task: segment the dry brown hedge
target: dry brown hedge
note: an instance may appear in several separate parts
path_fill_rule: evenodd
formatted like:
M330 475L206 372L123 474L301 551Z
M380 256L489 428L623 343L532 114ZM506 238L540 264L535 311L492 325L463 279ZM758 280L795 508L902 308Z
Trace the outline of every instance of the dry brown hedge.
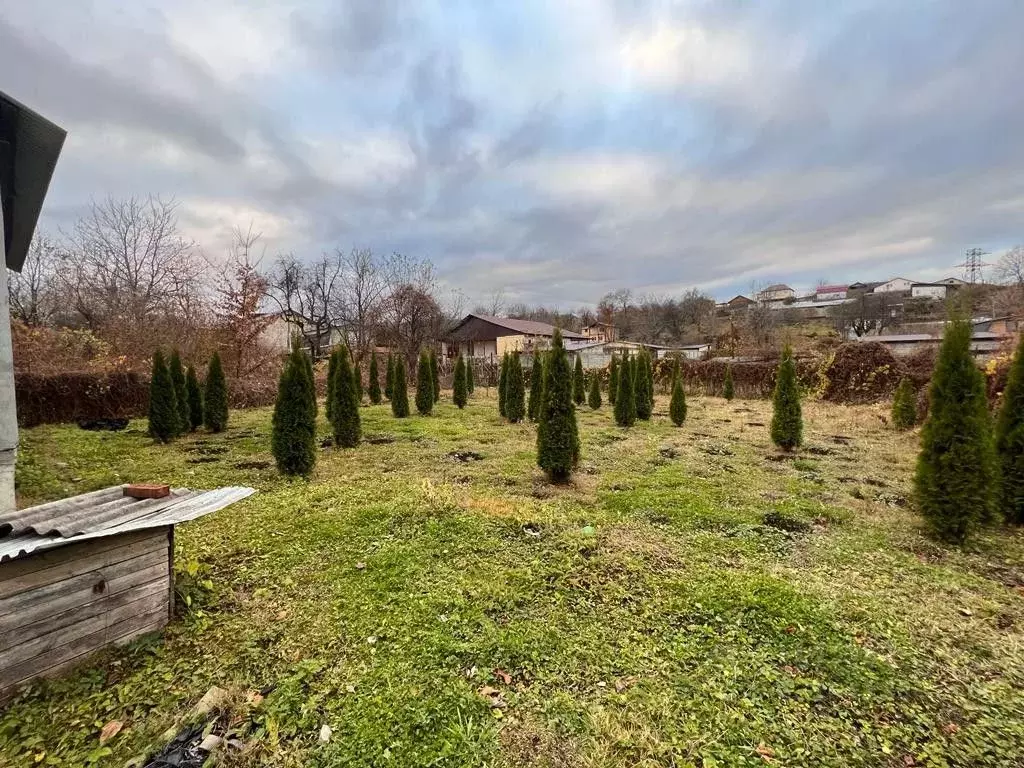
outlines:
M49 375L17 373L15 379L18 422L21 427L31 427L48 423L74 422L93 419L123 417L141 417L147 414L149 399L149 376L134 372L104 374L90 373L68 373ZM276 396L276 384L271 380L228 381L230 408L240 408L272 405Z

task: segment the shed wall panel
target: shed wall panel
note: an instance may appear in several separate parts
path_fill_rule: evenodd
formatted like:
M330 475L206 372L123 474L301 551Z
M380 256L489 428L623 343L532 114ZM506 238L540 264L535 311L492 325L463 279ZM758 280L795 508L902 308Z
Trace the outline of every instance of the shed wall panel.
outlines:
M171 564L173 555L170 526L65 546L0 565L0 700L11 693L15 687L34 678L55 674L85 659L89 654L111 644L125 642L166 625L172 598Z

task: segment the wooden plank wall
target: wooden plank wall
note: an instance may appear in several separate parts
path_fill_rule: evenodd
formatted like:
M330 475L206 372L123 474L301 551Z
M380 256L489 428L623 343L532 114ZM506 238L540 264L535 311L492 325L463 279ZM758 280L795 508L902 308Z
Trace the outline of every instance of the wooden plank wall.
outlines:
M16 687L35 678L53 676L82 661L90 653L112 644L122 644L166 625L173 602L172 580L173 527L128 533L48 550L0 565L0 700L10 695Z

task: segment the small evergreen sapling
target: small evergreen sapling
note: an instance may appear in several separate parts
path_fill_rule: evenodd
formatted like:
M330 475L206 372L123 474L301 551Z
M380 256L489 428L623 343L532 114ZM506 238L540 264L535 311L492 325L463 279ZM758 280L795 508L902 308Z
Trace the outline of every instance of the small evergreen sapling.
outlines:
M430 357L426 351L422 351L419 357L417 373L417 386L415 400L417 410L420 415L430 415L435 401L431 362Z
M929 416L922 429L921 444L914 481L917 507L936 535L946 541L963 542L980 524L991 522L994 509L995 453L983 375L971 355L972 325L964 320L955 320L947 326L931 382Z
M153 355L151 376L148 421L149 434L155 439L164 443L169 442L181 432L180 417L173 381L162 352L158 349Z
M598 371L592 372L588 396L588 405L593 410L597 410L601 407L602 403L600 387L600 377Z
M278 470L283 474L307 476L312 472L316 461L316 435L314 410L309 401L311 394L307 371L308 356L297 344L290 355L279 380L278 393L272 420L272 450Z
M784 349L782 359L777 370L775 387L773 397L773 416L770 429L772 441L783 450L790 451L802 444L802 414L796 368L791 349L787 343Z
M453 380L453 402L460 410L466 406L468 397L468 375L465 361L462 354L459 354L454 367Z
M362 377L361 364L357 362L354 366L352 372L353 376L353 380L355 387L357 400L357 404L361 404L363 399L364 394Z
M216 433L224 431L227 427L228 417L228 395L226 382L219 353L214 352L209 363L205 385L204 399L204 424L209 431Z
M520 354L517 350L510 356L506 389L505 406L506 416L511 423L517 423L523 420L526 414L525 397L525 385L523 371L520 358Z
M499 415L503 417L506 416L505 397L507 386L507 381L509 366L509 360L510 356L508 352L505 352L502 358L499 374L497 390Z
M560 330L556 329L544 367L543 395L540 404L537 437L537 463L553 482L566 482L580 459L580 444L574 404L572 397L573 373L563 344Z
M393 398L393 394L395 375L395 359L393 354L389 353L387 363L384 395L391 401Z
M433 396L433 402L438 404L440 397L440 378L439 361L434 349L429 350L429 357Z
M620 367L618 356L613 353L609 365L609 383L608 400L611 405L615 405L619 383Z
M634 394L634 380L632 368L634 364L630 357L625 357L621 362L619 368L619 375L618 390L614 407L614 415L617 425L624 427L632 427L635 423L637 416Z
M382 403L382 395L379 377L379 370L377 354L375 348L371 354L371 358L369 368L369 384L368 391L371 404L378 405Z
M1007 521L1014 524L1024 524L1024 335L1022 335L1011 366L996 425L995 439L1000 479L999 502Z
M891 416L894 427L898 430L903 431L913 428L917 420L916 407L916 395L912 382L904 376L900 382L894 394L891 412Z
M331 410L332 414L331 423L335 444L340 447L351 448L359 444L361 437L361 420L359 410L359 402L354 368L350 365L348 352L343 351L339 356L336 372L336 381L333 390L334 403Z
M634 388L634 397L636 418L645 421L650 420L653 410L651 375L651 370L648 353L642 349L638 356L630 365L635 367Z
M472 395L475 388L475 376L472 356L466 362L466 390L468 395Z
M670 418L674 425L678 427L684 423L687 412L687 406L685 396L685 392L680 364L678 357L674 364L672 380L672 388L669 412Z
M336 377L340 353L340 348L335 348L331 353L329 358L326 382L325 413L328 420L332 420L333 414L334 394L334 390L336 383Z
M730 364L726 369L723 387L723 396L728 402L734 399L734 385L732 367Z
M176 348L172 350L168 367L175 391L175 397L179 415L178 422L178 428L179 434L187 432L191 422L185 373L179 352Z
M401 355L396 355L392 365L393 375L391 399L392 413L397 418L405 418L409 416L410 410L408 395L408 387L404 360Z
M573 376L573 400L576 405L582 405L586 399L586 393L584 373L581 357L575 354L575 362Z
M544 353L538 350L534 353L531 368L531 373L530 388L527 407L527 413L530 420L537 421L542 397L543 381L543 371L545 358Z
M190 418L189 431L195 431L202 425L204 416L203 411L203 405L202 392L195 369L192 365L189 364L186 375L186 388L189 405L189 414Z
M302 369L304 375L303 380L307 389L305 400L315 426L315 422L318 411L318 406L313 365L311 356L303 350L300 358L303 364Z

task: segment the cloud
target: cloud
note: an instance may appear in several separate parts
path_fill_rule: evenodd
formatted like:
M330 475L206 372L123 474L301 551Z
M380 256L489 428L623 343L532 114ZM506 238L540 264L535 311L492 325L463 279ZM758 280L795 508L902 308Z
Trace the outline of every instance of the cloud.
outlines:
M0 0L0 64L7 92L68 127L69 137L44 214L44 226L66 225L92 197L157 193L180 200L183 226L213 253L233 227L256 222L274 248L313 258L324 248L363 246L431 258L445 282L476 300L500 288L513 300L571 307L619 287L668 294L697 284L724 296L747 289L752 280L881 279L898 272L926 276L948 273L972 244L995 252L1019 240L1024 184L1024 102L1013 98L1024 63L1017 32L1024 24L1024 6L1012 0L829 3L582 0L487 5L452 0L415 4L391 0L294 0L254 5L240 0L120 3Z

